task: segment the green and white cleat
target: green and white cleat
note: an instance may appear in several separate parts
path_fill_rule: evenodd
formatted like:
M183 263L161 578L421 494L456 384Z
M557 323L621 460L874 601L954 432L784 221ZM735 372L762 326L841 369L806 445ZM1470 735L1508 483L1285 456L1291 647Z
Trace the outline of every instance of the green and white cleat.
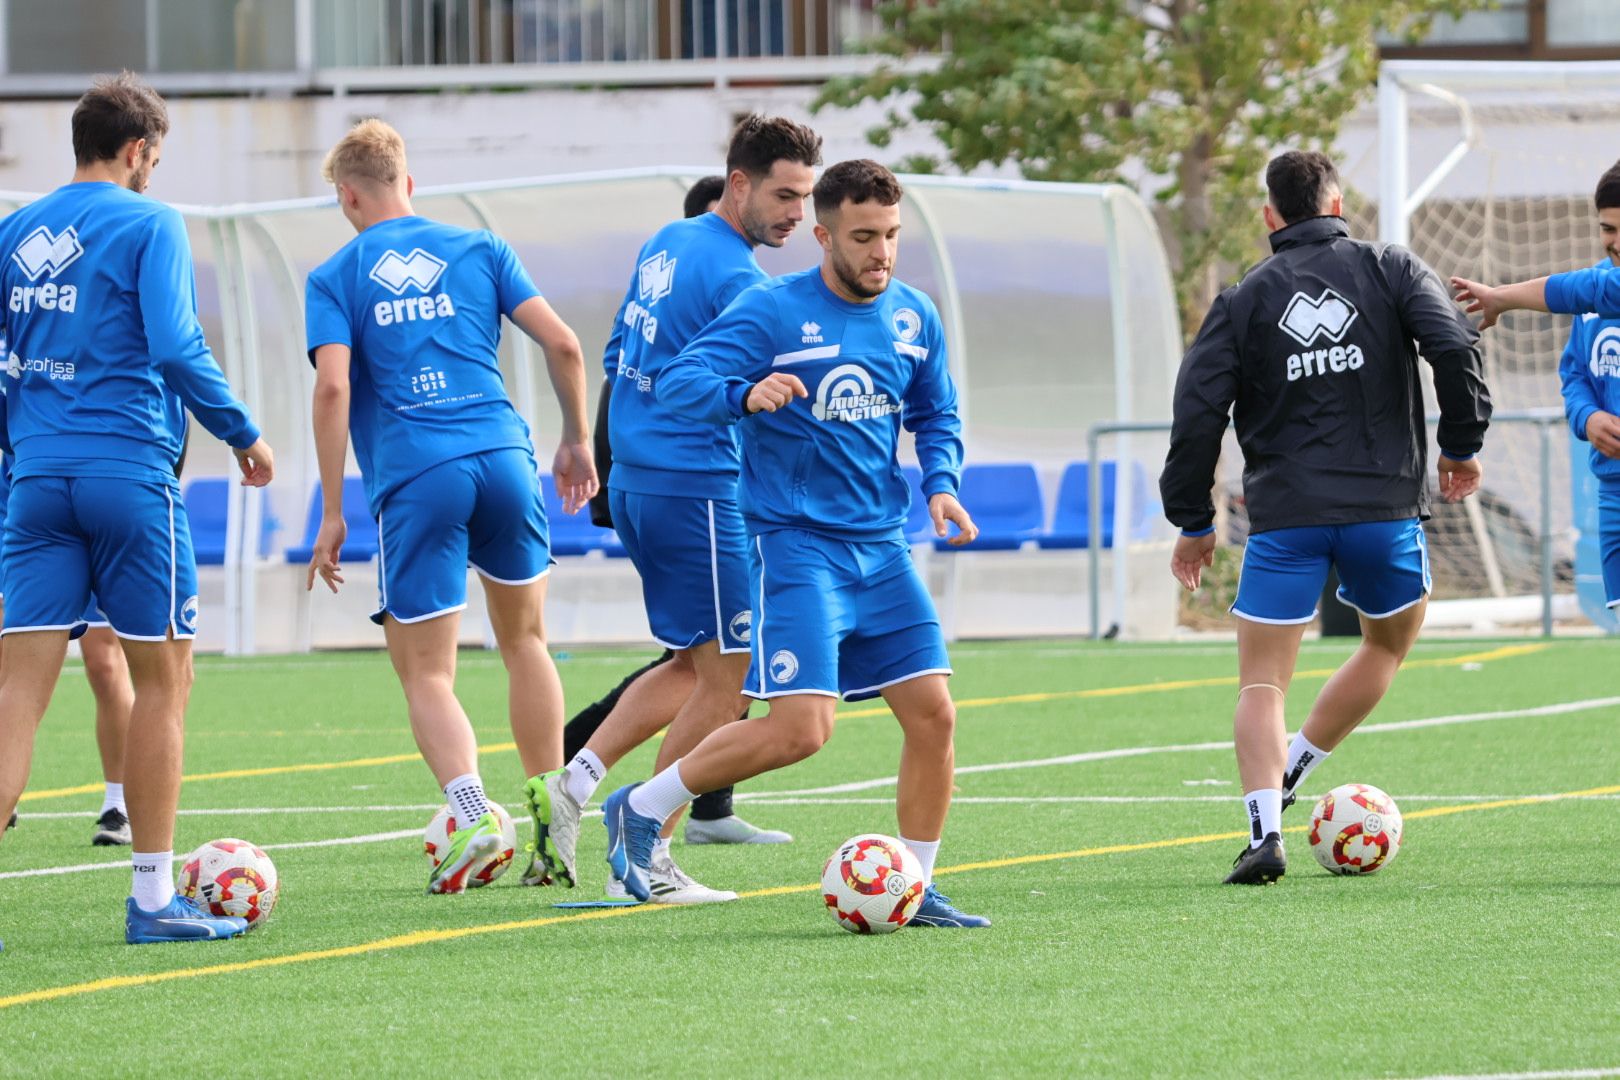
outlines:
M523 885L544 885L558 882L571 889L576 883L576 853L582 808L565 789L563 768L528 779L524 792L534 826L533 839L528 847L532 857L521 879Z
M460 829L451 835L449 846L444 856L430 874L427 890L428 894L454 894L465 892L470 871L501 850L504 840L499 820L493 812L486 812L472 827Z

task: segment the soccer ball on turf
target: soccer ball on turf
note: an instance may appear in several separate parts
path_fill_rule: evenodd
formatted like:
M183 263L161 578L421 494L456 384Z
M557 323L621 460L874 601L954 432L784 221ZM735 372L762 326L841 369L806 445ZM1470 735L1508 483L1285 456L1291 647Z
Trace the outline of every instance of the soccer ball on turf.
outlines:
M279 897L279 879L277 870L271 859L261 848L241 839L225 838L207 842L192 852L183 860L176 885L176 893L198 903L200 907L215 916L235 916L247 919L251 930L268 918Z
M849 839L839 846L825 864L822 879L822 892L825 903L840 927L856 934L886 934L906 926L921 903L925 885L921 866L916 857L901 840L881 834L864 834Z
M502 807L489 801L489 808L496 816L501 828L502 842L495 854L468 867L465 884L469 888L476 888L492 883L504 873L514 858L516 845L516 829L512 818ZM424 835L424 852L432 868L436 870L441 860L441 853L448 849L450 837L458 830L458 822L447 804L439 809L427 826Z
M1392 798L1380 789L1365 784L1346 784L1333 789L1318 802L1313 810L1308 837L1317 860L1332 873L1346 875L1372 874L1388 865L1399 852L1403 827L1400 811Z

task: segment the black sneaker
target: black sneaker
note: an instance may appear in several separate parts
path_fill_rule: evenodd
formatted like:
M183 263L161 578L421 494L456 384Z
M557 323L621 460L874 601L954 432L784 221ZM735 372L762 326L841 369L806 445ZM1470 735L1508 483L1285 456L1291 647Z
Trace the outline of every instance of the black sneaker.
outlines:
M1245 847L1233 864L1233 870L1225 879L1225 884L1270 884L1281 878L1286 870L1286 857L1280 835L1276 833L1268 833L1257 847Z
M107 810L97 819L97 829L91 842L95 846L128 846L132 841L128 817L115 807Z

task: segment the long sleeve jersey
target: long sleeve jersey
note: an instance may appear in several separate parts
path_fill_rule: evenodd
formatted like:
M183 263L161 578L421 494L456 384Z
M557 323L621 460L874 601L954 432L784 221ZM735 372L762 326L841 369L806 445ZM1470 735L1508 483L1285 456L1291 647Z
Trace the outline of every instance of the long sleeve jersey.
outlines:
M1351 240L1342 218L1318 216L1272 233L1273 254L1217 299L1181 365L1175 389L1173 432L1160 484L1167 519L1187 532L1207 531L1215 517L1211 489L1229 412L1245 459L1243 487L1253 533L1295 526L1345 524L1428 516L1424 405L1418 367L1419 353L1430 364L1440 409L1439 446L1449 457L1466 458L1479 450L1492 411L1474 331L1434 272L1405 248Z
M307 342L311 361L318 347L337 343L351 349L351 433L373 515L380 513L385 497L404 482L445 461L501 448L533 449L529 428L507 395L497 356L503 319L539 292L509 245L488 231L462 229L413 215L377 223L363 231L311 274L306 285Z
M1606 316L1589 312L1577 316L1561 358L1559 370L1566 415L1574 436L1586 442L1586 425L1592 414L1599 410L1620 416L1620 314ZM1592 472L1602 481L1620 481L1620 460L1610 459L1593 447L1590 459ZM1613 265L1605 259L1596 269L1605 270ZM1570 299L1566 291L1562 299Z
M790 527L855 541L897 537L912 498L896 457L901 426L913 433L926 495L958 491L963 453L956 390L949 373L945 339L937 311L926 294L896 281L872 303L852 303L831 292L817 267L750 288L664 368L657 385L658 400L683 417L739 427L743 446L738 501L751 535ZM747 414L745 401L751 386L777 370L799 376L809 394L774 412Z
M604 370L614 384L609 407L609 431L613 462L612 487L623 492L729 500L736 497L739 466L737 438L731 428L692 424L688 418L676 416L661 402L657 387L665 366L745 289L768 279L755 260L752 246L724 218L711 213L666 224L643 246L604 357Z
M207 346L197 315L195 279L184 221L178 211L110 182L72 183L0 221L0 292L6 296L3 338L7 345L4 446L15 453L14 476L100 476L176 484L175 467L183 448L186 408L212 434L239 450L256 442L260 432L230 388Z

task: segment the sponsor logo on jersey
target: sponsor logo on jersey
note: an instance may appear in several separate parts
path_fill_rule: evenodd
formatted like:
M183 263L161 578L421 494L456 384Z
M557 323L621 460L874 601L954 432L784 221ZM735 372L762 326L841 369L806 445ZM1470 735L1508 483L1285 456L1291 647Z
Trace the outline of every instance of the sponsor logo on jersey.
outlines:
M416 396L435 397L447 389L447 378L445 372L428 366L423 366L410 376L411 391Z
M769 672L772 680L779 684L789 684L794 680L799 672L799 661L794 653L784 649L773 654L769 662Z
M876 392L872 376L862 367L855 364L844 364L833 368L821 379L811 413L817 420L854 422L881 418L901 411L900 405L892 402L888 394Z
M661 251L641 262L638 268L638 298L647 307L655 306L660 299L670 294L678 260L669 258L666 251Z
M1303 292L1297 292L1291 299L1279 323L1279 327L1308 349L1322 336L1332 343L1340 343L1358 315L1357 310L1348 300L1331 288L1326 288L1318 298L1312 299Z
M812 321L807 321L800 327L802 344L819 344L823 342L820 325Z
M920 316L915 310L908 308L901 308L894 312L892 317L893 327L896 335L903 343L912 343L919 335L922 328L922 320Z
M456 313L452 299L446 292L431 292L448 266L446 262L420 248L415 248L406 257L391 249L379 259L370 272L370 278L394 294L396 299L379 301L373 307L376 324L383 326L453 317ZM412 290L416 295L404 295Z
M1594 377L1620 377L1620 327L1610 326L1602 329L1595 335L1592 343L1589 366Z
M36 374L43 375L52 381L74 381L76 374L76 365L71 361L58 360L51 358L23 358L12 351L7 358L6 373L10 378L18 379L25 374Z

